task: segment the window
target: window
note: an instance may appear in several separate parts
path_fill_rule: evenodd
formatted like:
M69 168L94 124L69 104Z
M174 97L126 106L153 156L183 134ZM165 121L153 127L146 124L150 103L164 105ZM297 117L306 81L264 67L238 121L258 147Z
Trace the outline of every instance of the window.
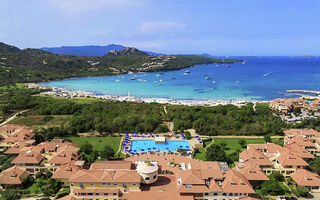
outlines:
M112 184L115 186L117 186L117 184Z
M219 194L217 193L213 193L213 196L217 196Z
M138 184L132 184L132 186L136 186Z
M118 195L116 194L118 193L113 193L114 196Z
M84 184L83 183L79 183L79 184L80 187L84 187Z
M209 194L207 193L205 193L204 196L209 196Z
M192 185L188 184L187 183L186 188L192 188Z
M71 183L71 186L74 186L74 183Z
M145 180L150 180L150 178L148 177L146 177Z
M91 183L90 186L92 186L92 187L96 185L93 183Z
M157 175L153 176L153 179L156 179L157 177Z
M108 193L104 193L104 196L108 196Z

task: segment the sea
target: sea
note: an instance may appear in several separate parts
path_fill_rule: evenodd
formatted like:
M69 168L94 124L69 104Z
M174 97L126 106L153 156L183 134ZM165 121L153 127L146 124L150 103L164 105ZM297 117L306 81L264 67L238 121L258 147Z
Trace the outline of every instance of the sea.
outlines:
M320 57L238 57L246 61L245 63L223 64L213 64L197 65L192 67L179 70L160 72L125 74L110 76L88 77L83 77L40 83L42 85L67 89L73 91L82 91L91 92L100 95L109 94L107 95L133 96L145 98L160 98L206 100L210 99L215 100L271 100L275 98L281 98L298 97L293 93L287 93L286 90L320 90Z

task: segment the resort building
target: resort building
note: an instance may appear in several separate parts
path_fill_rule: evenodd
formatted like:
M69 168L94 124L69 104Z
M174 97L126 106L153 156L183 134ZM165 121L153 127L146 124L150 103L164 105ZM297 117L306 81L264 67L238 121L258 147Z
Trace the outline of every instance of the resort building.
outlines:
M239 162L248 163L255 165L260 167L263 172L268 175L275 172L281 173L283 176L288 177L292 174L298 169L302 169L309 165L304 159L299 156L304 154L298 150L292 151L281 146L273 143L268 143L266 144L248 144L247 148L244 152L240 153ZM258 155L257 151L260 153ZM307 155L309 155L306 151Z
M13 187L17 187L21 186L24 180L25 179L30 175L28 172L22 169L15 166L12 167L5 170L0 173L0 189L2 189L6 186Z
M309 171L302 169L304 170L299 170L292 174L291 177L297 185L307 187L312 192L320 192L320 179L319 175Z
M3 151L11 147L20 142L24 142L26 143L33 144L34 140L32 139L34 138L33 129L30 127L23 126L17 125L8 124L0 128L0 151Z
M64 142L61 140L54 140L50 142L45 142L41 143L36 146L31 146L20 149L18 155L12 162L16 166L23 169L27 171L31 174L34 175L40 172L44 172L49 171L54 172L57 167L65 165L73 162L78 160L79 148L73 144L68 142Z

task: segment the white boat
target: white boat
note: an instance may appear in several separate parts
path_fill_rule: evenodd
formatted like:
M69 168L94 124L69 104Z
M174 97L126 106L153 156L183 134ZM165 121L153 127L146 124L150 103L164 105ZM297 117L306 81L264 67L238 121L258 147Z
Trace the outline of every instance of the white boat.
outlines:
M241 83L239 82L241 81L236 81L237 84Z
M184 75L187 76L190 74L185 72Z
M160 77L160 74L155 75L158 77Z
M213 80L212 83L215 84L217 82Z
M118 82L121 80L117 79L114 81Z
M131 77L130 80L135 80L135 77Z
M133 72L129 71L128 74L135 74Z
M162 82L164 80L160 79L159 81Z

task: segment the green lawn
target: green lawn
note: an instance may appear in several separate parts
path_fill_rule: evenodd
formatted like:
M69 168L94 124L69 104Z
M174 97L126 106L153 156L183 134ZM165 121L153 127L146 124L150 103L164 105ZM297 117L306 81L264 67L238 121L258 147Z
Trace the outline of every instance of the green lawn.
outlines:
M113 148L115 152L117 152L120 144L121 137L114 137L110 136L108 137L68 137L72 142L76 144L80 147L81 145L87 141L88 142L93 146L93 150L102 150L105 145L109 145Z
M239 143L239 140L241 139L221 138L216 138L215 140L214 138L214 143L218 144L225 143L226 145L226 154L229 155L235 152L240 152L246 149L244 147L243 149ZM204 160L206 159L205 150L204 148L199 148L199 153L197 153L195 154L195 158L200 160ZM265 143L265 140L261 138L262 139L245 139L246 143L249 144L261 144ZM272 142L277 143L281 143L282 140L276 139L272 139ZM211 142L209 141L205 141L206 146L208 146Z
M232 139L218 138L213 141L217 144L225 143L226 145L227 150L226 151L227 155L229 155L235 152L237 152L245 150L245 148L242 148L238 141L241 139ZM261 144L265 143L265 140L261 138L262 139L245 139L246 143L249 144ZM277 143L278 143L278 139L272 139L272 142Z
M48 116L42 115L27 115L29 116L20 117L12 121L11 123L29 126L33 126L35 127L39 126L44 127L60 126L62 125L67 126L69 121L70 120L72 116L70 115L52 115Z
M199 153L196 153L194 157L196 159L206 161L206 156L205 149L203 148L199 148Z

